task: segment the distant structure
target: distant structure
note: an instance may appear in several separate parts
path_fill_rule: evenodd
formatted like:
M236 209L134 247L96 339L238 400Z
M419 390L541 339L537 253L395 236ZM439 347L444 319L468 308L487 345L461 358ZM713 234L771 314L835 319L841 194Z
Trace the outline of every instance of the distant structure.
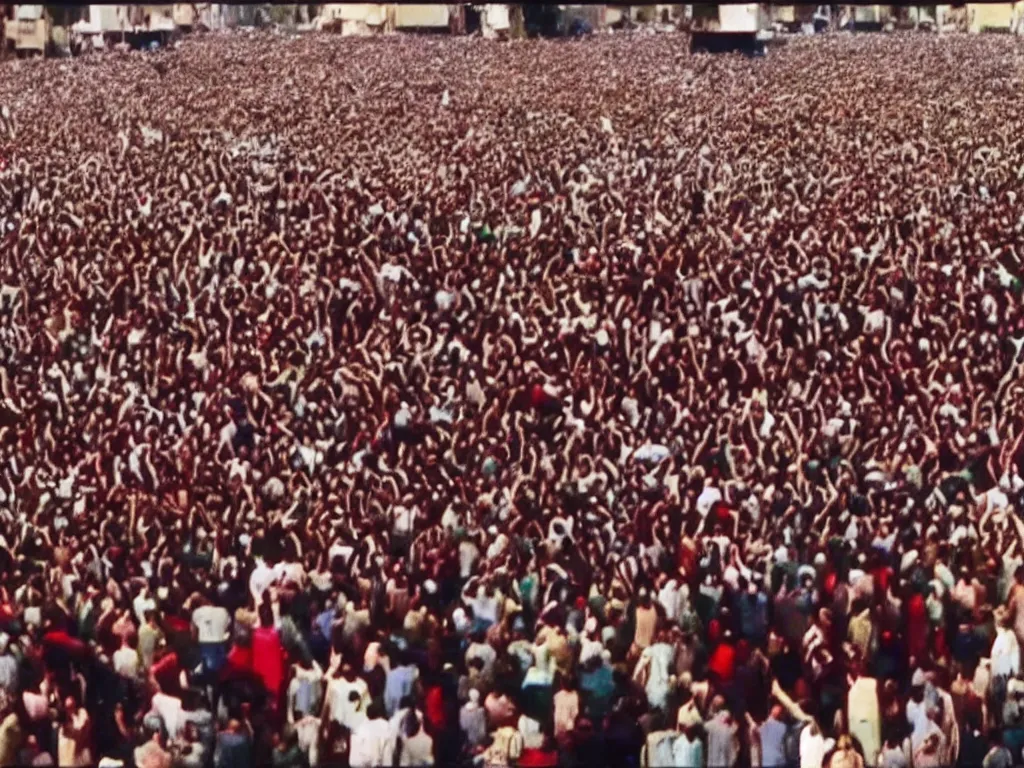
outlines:
M45 55L50 38L51 21L43 5L18 5L4 7L8 15L5 15L3 42L6 49L18 55Z

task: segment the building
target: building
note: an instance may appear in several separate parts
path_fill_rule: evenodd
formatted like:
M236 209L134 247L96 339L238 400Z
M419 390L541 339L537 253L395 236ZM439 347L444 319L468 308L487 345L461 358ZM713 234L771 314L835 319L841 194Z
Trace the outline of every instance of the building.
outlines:
M5 48L13 50L20 55L45 55L50 38L51 21L43 5L17 5L10 8L10 16L5 19L4 30L4 42Z
M323 5L314 24L315 28L339 33L343 35L367 35L387 31L390 19L389 8L386 4L358 4L338 3Z
M489 4L477 7L480 12L480 28L482 36L487 40L509 35L511 28L511 19L509 6L505 4Z
M1009 31L1014 20L1015 3L967 3L969 30L972 34L987 31Z
M450 6L442 4L397 4L392 6L394 17L394 28L398 30L440 30L449 28L451 15Z

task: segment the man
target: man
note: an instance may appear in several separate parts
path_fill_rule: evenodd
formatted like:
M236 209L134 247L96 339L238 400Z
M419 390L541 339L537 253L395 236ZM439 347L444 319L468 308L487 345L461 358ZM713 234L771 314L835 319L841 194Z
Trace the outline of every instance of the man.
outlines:
M983 768L1011 768L1015 765L1015 761L1007 747L1003 744L999 730L994 730L989 735L990 743L990 747L981 764Z
M137 768L170 768L172 760L171 754L164 749L160 730L151 730L148 735L148 739L140 746L134 750L134 760Z
M405 716L399 738L391 743L393 754L386 755L386 764L399 766L401 768L427 768L434 765L433 740L424 730L415 710L410 709Z
M350 768L374 768L378 766L389 764L388 758L393 750L391 729L379 705L372 702L367 709L367 719L354 729L351 736L350 751Z
M673 765L679 768L704 768L704 745L700 738L697 726L691 726L683 731L675 740L672 750L673 758Z
M460 710L459 719L460 729L467 748L472 752L484 744L487 734L486 712L479 703L480 691L472 688L469 692L469 699Z
M215 763L216 768L246 768L252 764L252 741L249 735L243 728L241 722L236 719L231 719L225 730L218 735L216 748Z
M725 698L717 694L712 700L710 707L711 717L704 725L707 736L707 756L708 764L722 768L732 768L737 762L739 755L739 726L725 706Z
M789 728L783 721L783 711L781 706L776 703L772 708L768 719L758 727L758 732L761 748L761 768L782 768L787 765L785 750L785 739Z
M365 720L367 708L370 702L370 694L366 682L357 676L350 665L344 664L335 672L335 677L329 680L325 697L322 718L334 721L352 731Z
M136 648L132 647L130 636L124 635L121 641L121 647L113 654L112 663L115 673L128 680L134 680L138 678L140 666L140 657Z
M213 604L203 599L192 612L191 621L196 634L203 663L203 672L208 679L218 674L223 666L227 656L227 645L230 639L231 615L223 605Z
M142 669L147 673L152 667L156 651L165 641L165 636L157 621L157 615L155 609L146 609L144 616L144 623L138 633L138 650Z

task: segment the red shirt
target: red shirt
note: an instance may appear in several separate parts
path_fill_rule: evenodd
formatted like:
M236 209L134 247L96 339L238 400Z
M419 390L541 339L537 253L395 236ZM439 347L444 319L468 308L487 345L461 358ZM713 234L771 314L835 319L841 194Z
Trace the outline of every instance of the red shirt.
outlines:
M237 645L233 645L228 654L225 665L222 672L223 677L228 678L242 676L250 672L253 666L253 654L252 649Z
M254 630L252 638L252 648L253 670L262 681L266 690L273 696L278 696L283 686L285 674L285 652L277 630L271 627L262 627Z
M536 749L524 748L517 764L522 768L555 768L558 764L558 752L554 750Z
M151 671L154 678L159 682L161 687L166 691L176 689L181 669L178 660L177 654L173 652L167 654L152 664Z
M42 639L43 645L47 648L58 649L63 651L68 654L76 656L85 656L87 649L86 644L79 640L70 636L68 633L62 630L56 630L46 633Z
M425 698L424 713L426 721L431 727L434 734L445 731L446 721L446 716L443 692L440 686L435 685L428 690Z
M534 408L541 408L546 403L548 396L542 385L536 384L531 388L530 395L531 403Z
M731 681L735 670L736 651L729 643L720 643L712 654L708 664L709 671L714 672L722 681Z
M909 600L907 606L907 622L906 633L908 653L920 660L927 655L929 627L925 600L922 595L916 593Z

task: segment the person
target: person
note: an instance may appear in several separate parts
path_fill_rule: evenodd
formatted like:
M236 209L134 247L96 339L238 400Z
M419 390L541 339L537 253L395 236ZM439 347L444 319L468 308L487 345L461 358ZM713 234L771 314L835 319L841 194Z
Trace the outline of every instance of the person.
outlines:
M18 765L18 754L23 736L20 720L17 713L12 706L0 719L0 765Z
M523 738L518 730L510 725L506 725L493 732L490 744L482 754L483 764L490 766L514 766L522 754L524 747Z
M274 768L302 768L306 765L305 756L298 743L298 735L293 733L286 741L278 736L274 736L275 743L271 758L271 762Z
M407 768L424 768L434 765L433 744L433 739L424 731L420 720L414 711L410 710L403 719L401 733L393 743L394 754L385 762Z
M860 746L866 765L876 765L881 744L882 723L879 703L878 684L875 679L858 674L855 667L856 679L850 687L847 697L846 709L849 720L850 735L856 739Z
M232 718L227 724L226 728L218 734L214 762L217 768L239 768L250 763L252 756L252 742L250 734L243 727L241 721Z
M720 695L711 701L709 711L710 717L704 725L704 729L707 735L707 761L709 765L721 766L725 768L733 768L740 756L739 728L732 715L725 706L725 699Z
M625 765L679 759L736 765L856 764L859 759L949 765L1020 758L1024 439L1020 146L1013 107L1020 46L1006 36L811 36L756 64L726 57L679 57L680 35L596 35L575 46L404 36L399 45L228 30L186 38L155 53L17 64L0 84L0 714L19 763L125 763L160 730L160 748L178 762L341 764L371 748L385 714L390 741L444 765L463 759ZM841 80L845 99L820 98Z
M864 768L865 764L863 757L855 750L851 737L844 734L837 741L836 748L832 753L828 761L826 768Z
M141 745L134 750L134 764L140 768L170 768L172 764L172 756L163 746L160 731L155 729L150 737Z
M60 768L83 768L93 763L92 736L92 720L86 708L80 704L79 699L72 694L63 699L63 718L58 731L58 759L57 763Z
M486 714L479 701L481 693L476 689L471 689L468 694L468 699L460 710L459 721L460 727L466 747L471 753L483 746L487 736L487 727Z
M353 768L372 768L376 766L391 764L389 759L395 748L392 744L393 737L388 721L384 718L381 708L375 703L371 703L367 709L366 718L352 731L349 755L349 765Z
M783 719L783 711L781 705L776 705L772 709L768 719L757 728L757 734L760 747L761 765L765 768L774 768L778 766L784 766L787 762L784 747L784 740L788 729Z
M207 602L200 594L197 607L192 610L191 620L197 636L203 661L203 673L210 678L215 677L223 667L226 660L228 642L230 637L231 617L225 606Z

